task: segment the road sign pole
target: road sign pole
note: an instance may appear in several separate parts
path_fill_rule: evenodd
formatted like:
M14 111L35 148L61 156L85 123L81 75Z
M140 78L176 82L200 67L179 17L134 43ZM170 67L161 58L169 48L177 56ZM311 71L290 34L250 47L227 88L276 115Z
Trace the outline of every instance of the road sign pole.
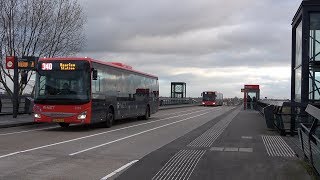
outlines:
M18 112L19 106L18 108L19 102L18 103L19 90L19 84L18 80L19 82L18 66L18 60L15 56L14 61L14 85L13 102L13 118L17 118Z
M13 118L16 118L18 114L19 110L19 76L18 71L19 69L28 70L36 70L36 65L38 61L39 58L38 57L30 56L23 56L22 58L18 58L14 56L7 56L6 59L6 69L14 69L14 74L13 81L14 87L12 100L13 104ZM22 83L26 84L27 82L27 76L28 76L25 72L21 75L23 75L21 79L22 81Z

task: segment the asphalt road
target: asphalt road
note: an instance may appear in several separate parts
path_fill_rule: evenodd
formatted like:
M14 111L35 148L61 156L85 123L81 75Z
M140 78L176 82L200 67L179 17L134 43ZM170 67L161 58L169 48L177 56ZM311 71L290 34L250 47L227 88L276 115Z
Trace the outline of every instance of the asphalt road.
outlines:
M67 129L61 128L54 125L37 125L0 129L0 179L30 179L34 180L39 179L90 179L113 178L117 176L120 171L131 165L148 154L171 142L232 109L232 107L203 107L198 106L175 109L162 110L152 116L148 121L131 119L120 121L111 128L103 128L99 125L91 126L72 126Z

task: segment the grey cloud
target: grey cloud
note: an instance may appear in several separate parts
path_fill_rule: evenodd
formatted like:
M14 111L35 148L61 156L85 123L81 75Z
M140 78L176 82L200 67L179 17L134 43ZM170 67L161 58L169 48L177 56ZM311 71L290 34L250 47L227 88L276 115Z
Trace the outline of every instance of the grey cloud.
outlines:
M177 68L188 68L192 67L203 68L218 68L229 67L228 73L232 74L232 68L246 67L253 69L260 67L290 67L291 45L291 20L301 0L284 0L280 1L270 0L172 0L110 0L106 1L90 0L79 0L83 5L88 17L87 32L88 46L78 55L89 56L108 61L120 61L131 65L139 70L158 75L162 83L170 83L170 81L187 81L191 88L189 89L193 96L197 96L203 89L216 88L226 92L227 96L241 96L240 89L244 83L253 82L246 76L232 77L209 77L195 75L191 72L177 75L173 75ZM268 97L272 97L276 93L275 89L279 89L279 98L288 97L290 89L290 79L280 80L273 77L261 75L257 75L257 83L262 85ZM160 87L165 94L170 90L166 84ZM224 73L222 69L218 69L219 73ZM210 86L211 82L215 86Z
M233 19L230 15L231 14L241 11L241 8L245 6L247 2L250 2L254 0L242 0L241 3L236 3L232 0L219 1L205 0L196 1L190 0L178 0L174 1L170 0L156 1L139 0L133 1L93 1L88 2L84 1L84 2L88 16L88 35L90 38L88 50L93 51L109 50L100 47L105 47L112 51L116 50L121 51L121 41L137 36L174 36L184 32L199 29L214 27L218 27L222 25L231 24ZM104 31L104 42L101 41L101 34L95 32L100 32Z

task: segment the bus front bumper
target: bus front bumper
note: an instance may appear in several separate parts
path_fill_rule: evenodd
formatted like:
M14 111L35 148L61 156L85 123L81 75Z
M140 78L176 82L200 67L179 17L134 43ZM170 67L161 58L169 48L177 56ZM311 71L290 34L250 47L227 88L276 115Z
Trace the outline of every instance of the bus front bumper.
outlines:
M34 116L34 122L51 123L60 123L77 124L90 124L90 122L89 118L85 115L81 114L69 117L65 117L61 116L62 117L57 116L51 117L53 116L48 116L43 114L37 113L35 113Z
M203 104L201 105L206 106L216 106L216 103L214 102L206 101L201 103Z

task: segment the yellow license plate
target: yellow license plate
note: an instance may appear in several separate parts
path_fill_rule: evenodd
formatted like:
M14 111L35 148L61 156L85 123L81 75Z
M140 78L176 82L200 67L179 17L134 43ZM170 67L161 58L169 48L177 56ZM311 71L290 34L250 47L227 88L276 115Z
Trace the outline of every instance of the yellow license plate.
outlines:
M61 123L59 122L64 122L64 119L53 119L52 122L56 122Z

